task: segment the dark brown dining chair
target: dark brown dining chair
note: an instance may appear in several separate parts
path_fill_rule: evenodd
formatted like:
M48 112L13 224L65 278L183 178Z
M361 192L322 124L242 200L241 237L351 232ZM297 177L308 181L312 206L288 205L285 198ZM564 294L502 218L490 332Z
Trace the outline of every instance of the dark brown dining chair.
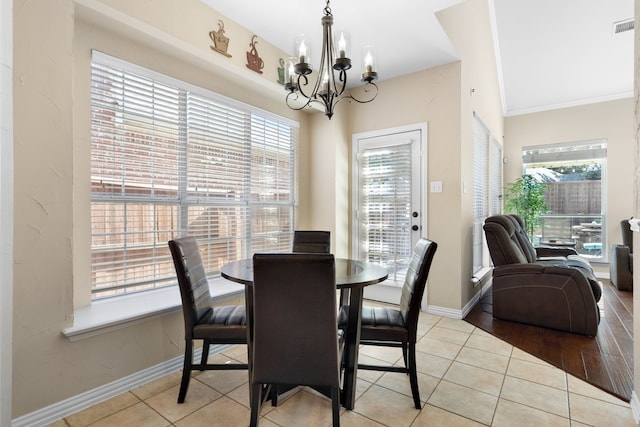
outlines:
M398 347L402 349L404 366L397 366L358 364L358 369L405 373L409 375L410 382L415 408L421 410L421 405L418 386L416 360L416 346L418 319L421 308L421 303L430 269L437 247L436 242L421 238L414 248L402 290L399 309L391 308L363 306L362 312L360 345L368 345ZM339 328L347 328L347 307L342 306L339 316Z
M339 426L340 399L339 395L340 355L336 313L337 312L334 255L305 253L293 254L275 254L255 254L253 258L253 361L251 379L251 426L257 426L264 397L273 395L269 391L271 387L299 385L313 387L331 396L333 425ZM299 286L302 279L305 286Z
M168 242L172 254L181 295L185 329L185 351L182 378L178 399L178 403L184 403L191 375L191 370L218 370L247 369L247 364L235 363L216 364L208 363L209 347L215 344L247 344L245 305L229 306L212 306L209 290L209 284L207 280L198 246L195 237L189 236L172 240ZM193 340L203 340L202 356L199 364L193 364Z
M297 252L316 253L331 253L330 231L302 230L295 230L294 234L292 252L297 253Z

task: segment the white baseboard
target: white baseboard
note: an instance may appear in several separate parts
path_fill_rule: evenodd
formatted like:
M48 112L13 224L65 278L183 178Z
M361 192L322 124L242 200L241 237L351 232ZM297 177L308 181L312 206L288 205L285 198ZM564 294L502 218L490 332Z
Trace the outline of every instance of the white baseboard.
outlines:
M461 310L452 309L438 306L428 305L426 312L430 314L456 319L461 319L463 318Z
M463 319L471 310L478 302L481 296L481 292L477 292L467 304L460 310L443 307L438 306L428 305L427 309L427 313L455 319Z
M85 409L128 391L181 369L183 365L183 356L181 355L172 359L107 384L72 397L12 420L11 427L35 427L46 426L65 417ZM210 355L220 352L230 346L222 345L210 347ZM194 360L200 360L202 348L197 348L194 352Z
M636 391L632 391L632 395L630 403L632 411L633 416L636 423L636 424L640 424L640 401L637 396L635 392Z

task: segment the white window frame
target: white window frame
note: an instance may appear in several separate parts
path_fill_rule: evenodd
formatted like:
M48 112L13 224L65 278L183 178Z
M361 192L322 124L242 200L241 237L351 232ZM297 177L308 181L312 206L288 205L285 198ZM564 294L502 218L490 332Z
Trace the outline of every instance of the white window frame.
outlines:
M607 238L608 234L607 225L607 152L608 141L605 137L600 139L585 140L548 144L522 147L522 174L527 173L527 165L554 164L565 162L598 160L601 166L601 177L600 181L601 189L601 214L564 214L559 216L578 217L582 216L587 217L601 216L600 240L600 255L581 254L594 262L608 262ZM581 253L581 247L575 248ZM543 219L548 215L542 215Z
M483 228L485 219L490 215L502 214L503 205L502 201L503 177L503 146L474 111L473 122L473 229L472 233L473 249L473 264L472 273L474 277L479 278L490 268L491 261Z
M171 206L177 217L177 226L167 229L157 226L158 219L153 216L153 250L153 258L148 261L151 268L159 270L141 278L140 282L127 280L112 285L106 282L99 290L92 279L92 294L100 297L125 295L136 291L157 289L176 284L175 275L166 240L188 234L196 235L202 251L207 274L216 277L223 263L246 257L257 251L276 251L289 250L295 225L296 191L296 159L298 123L156 72L93 50L91 62L175 89L180 107L167 113L171 121L176 120L179 128L176 140L171 143L179 148L159 158L162 162L168 162L167 157L175 158L176 179L171 178L172 191L148 191L140 196L127 194L126 189L121 192L92 192L91 201L92 209L99 204L135 204L153 206ZM223 149L232 143L221 137L218 128L225 121L230 129L229 134L234 133L234 143L245 151L237 170L243 175L238 178L244 188L221 197L221 190L214 180L209 181L207 174L214 173L201 160L198 166L204 168L199 175L193 173L193 162L187 167L186 152L195 146L200 151L206 150L213 142L196 143L191 135L196 127L207 135L199 135L202 140L213 141ZM211 235L206 225L198 227L189 224L189 210L199 206L212 209L230 209L243 229L232 236ZM209 105L221 114L214 119L205 117ZM222 253L214 251L226 243L234 247ZM127 231L118 231L122 238L126 240ZM92 142L97 130L92 124ZM92 255L97 250L92 238ZM194 180L200 184L196 192L193 184ZM92 264L92 278L96 277L94 266ZM106 111L107 106L98 108L99 112ZM171 131L172 123L164 128ZM200 154L190 154L192 159ZM213 254L208 258L208 248ZM189 100L198 100L200 105ZM96 179L94 169L92 181ZM137 229L137 233L148 232ZM92 147L92 165L94 153Z

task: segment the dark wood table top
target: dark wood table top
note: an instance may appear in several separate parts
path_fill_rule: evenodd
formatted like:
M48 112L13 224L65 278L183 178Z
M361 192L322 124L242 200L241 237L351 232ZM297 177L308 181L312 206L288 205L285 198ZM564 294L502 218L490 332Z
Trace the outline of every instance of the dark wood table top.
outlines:
M335 258L336 278L336 287L339 289L344 288L363 287L381 282L387 279L388 275L388 271L383 267L373 263L357 260L339 258ZM229 280L246 285L253 285L253 260L250 258L224 264L221 270L221 276Z

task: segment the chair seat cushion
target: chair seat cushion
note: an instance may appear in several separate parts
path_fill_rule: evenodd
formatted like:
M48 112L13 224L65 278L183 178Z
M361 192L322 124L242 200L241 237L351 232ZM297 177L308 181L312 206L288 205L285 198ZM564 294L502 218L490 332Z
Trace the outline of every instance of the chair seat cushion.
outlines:
M199 320L198 324L193 328L194 339L207 339L216 342L217 340L227 342L230 340L238 340L238 342L246 342L247 337L246 324L246 310L244 305L237 305L235 306L215 306L204 316Z
M362 310L361 329L361 341L389 341L406 342L408 339L408 331L405 320L400 311L392 308L363 306ZM348 311L349 307L345 305L341 307L338 319L338 324L340 329L344 329L347 327Z

